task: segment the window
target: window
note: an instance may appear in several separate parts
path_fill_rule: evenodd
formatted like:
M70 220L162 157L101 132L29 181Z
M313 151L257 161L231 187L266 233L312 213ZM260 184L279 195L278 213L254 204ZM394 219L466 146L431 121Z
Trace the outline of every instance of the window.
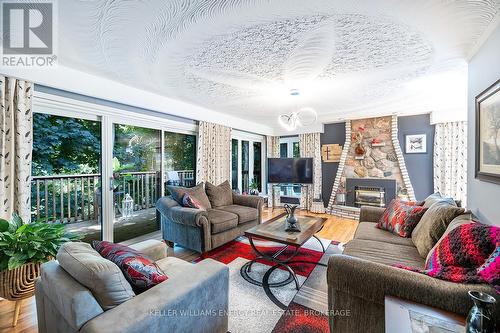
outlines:
M299 158L300 156L299 142L293 142L293 158Z
M281 137L280 140L280 158L299 158L300 156L299 140L298 137ZM300 196L301 190L300 186L280 186L280 195L284 197L291 197L296 198Z
M33 114L33 152L31 196L32 212L32 220L63 223L68 231L76 232L83 236L83 241L101 240L101 220L100 216L101 194L101 123L98 119L90 120L37 113Z
M260 193L262 190L262 156L261 143L259 142L255 142L253 143L254 151L254 161L253 176L252 189L257 189Z
M234 130L231 145L231 174L232 190L245 194L252 193L256 191L261 193L266 191L262 173L264 169L262 165L265 152L263 147L264 137L258 135L241 132Z
M288 150L288 144L286 143L280 143L280 158L287 158L288 153L287 148Z
M244 193L248 193L249 191L249 180L250 182L249 175L249 169L250 165L249 161L250 157L249 150L249 142L247 141L242 141L242 162L241 166L242 174L242 192Z
M234 139L232 139L232 157L231 161L232 185L232 189L237 191L238 187L238 140Z
M166 176L166 183L169 185L174 185L186 187L192 187L196 185L196 140L196 136L194 135L170 132L164 132L164 165Z

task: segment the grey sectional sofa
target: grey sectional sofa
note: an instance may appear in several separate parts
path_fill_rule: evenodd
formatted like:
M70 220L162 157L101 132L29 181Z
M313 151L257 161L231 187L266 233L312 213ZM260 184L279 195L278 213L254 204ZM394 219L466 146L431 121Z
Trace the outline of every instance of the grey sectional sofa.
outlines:
M245 196L232 193L232 204L221 206L216 206L212 204L211 208L204 210L192 208L187 208L182 206L170 196L163 197L158 200L156 207L161 215L161 219L163 239L169 243L177 243L182 246L201 253L205 252L220 246L244 234L244 231L256 225L261 223L262 217L263 198L256 196Z
M426 261L419 253L411 238L402 238L389 232L374 227L385 209L363 206L361 210L359 224L353 240L346 244L343 254L333 256L329 259L327 272L330 327L331 332L373 332L380 333L384 332L385 324L384 299L387 294L393 296L453 312L466 316L472 305L471 301L467 293L470 289L486 292L500 300L494 288L488 285L454 283L437 279L415 272L394 267L393 264L401 264L423 269ZM455 218L448 227L447 232L463 223L470 223L470 214L464 214ZM350 316L341 316L341 310L349 310ZM500 318L500 306L496 306L496 318Z
M65 248L64 258L58 253L59 260L66 258L71 262L71 274L63 268L56 260L43 264L41 276L36 283L36 299L39 333L71 333L75 332L96 333L190 332L221 333L228 331L228 314L229 270L225 265L210 259L194 264L172 257L166 257L166 245L159 241L150 240L131 246L153 259L167 275L169 279L135 296L116 264L103 258L99 259L97 252L91 253L93 249L83 242ZM124 290L128 290L127 300L119 304L115 304ZM116 302L109 308L102 306L103 300ZM113 265L117 268L111 273L105 270ZM99 286L97 292L89 289ZM79 282L79 278L84 282L88 287ZM98 285L92 280L101 280ZM104 275L110 279L102 281ZM117 279L122 282L116 286ZM106 288L108 293L103 295Z

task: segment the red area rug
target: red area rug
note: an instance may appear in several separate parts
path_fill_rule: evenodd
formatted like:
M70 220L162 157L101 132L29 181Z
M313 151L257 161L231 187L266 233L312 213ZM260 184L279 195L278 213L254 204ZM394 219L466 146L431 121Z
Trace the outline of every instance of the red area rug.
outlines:
M242 237L225 245L204 254L195 262L208 258L224 263L230 267L230 280L229 329L231 333L246 332L271 332L275 333L288 332L329 332L328 317L321 311L312 309L296 302L297 291L292 283L285 287L273 288L273 292L283 297L281 301L287 304L287 310L282 310L269 300L262 287L250 284L241 277L239 269L245 262L256 258L256 254L246 238ZM313 262L313 264L306 263L290 264L301 281L301 288L307 284L308 293L317 286L313 283L307 283L307 279L316 267L321 268L317 264L325 254L320 250L318 240L312 239L301 248L293 260L299 261L304 260ZM264 241L255 244L260 251L267 253L274 253L283 247L278 244ZM262 273L275 264L266 260L262 259L257 261L261 265ZM317 281L318 275L325 278L317 285L326 286L326 268L322 267L325 271L315 272L316 277L312 279ZM278 258L287 258L293 250L287 250ZM339 242L331 242L330 247L336 247ZM289 274L283 269L282 274ZM252 312L254 308L258 313ZM324 257L322 263L326 262ZM324 293L324 290L318 292Z

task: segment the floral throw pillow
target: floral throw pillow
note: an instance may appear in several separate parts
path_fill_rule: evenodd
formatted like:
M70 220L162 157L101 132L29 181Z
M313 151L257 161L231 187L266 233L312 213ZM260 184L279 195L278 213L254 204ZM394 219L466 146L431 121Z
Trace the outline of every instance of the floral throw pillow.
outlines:
M185 193L182 199L182 206L184 207L200 209L204 209L199 201L187 193Z
M413 230L420 220L427 209L421 206L422 202L405 202L398 199L394 199L388 205L376 226L380 229L388 230L395 234L406 238L410 237Z
M130 283L134 290L138 293L142 292L168 279L168 278L153 261L147 258L137 251L125 245L113 243L105 241L93 241L92 246L101 256L115 263L120 268L128 282Z

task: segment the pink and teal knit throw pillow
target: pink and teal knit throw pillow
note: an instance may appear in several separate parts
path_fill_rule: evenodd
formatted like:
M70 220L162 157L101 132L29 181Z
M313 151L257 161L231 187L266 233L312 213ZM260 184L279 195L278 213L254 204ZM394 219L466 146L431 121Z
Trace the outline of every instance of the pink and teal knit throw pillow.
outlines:
M500 232L500 228L479 223L475 223L471 223L462 225L455 228L442 238L431 253L424 270L415 269L410 267L397 265L398 267L415 271L440 279L460 283L485 283L490 284L500 292L500 261L499 256Z
M478 270L478 274L483 280L496 287L497 290L500 294L500 243L497 243L496 249L490 256L487 260Z

